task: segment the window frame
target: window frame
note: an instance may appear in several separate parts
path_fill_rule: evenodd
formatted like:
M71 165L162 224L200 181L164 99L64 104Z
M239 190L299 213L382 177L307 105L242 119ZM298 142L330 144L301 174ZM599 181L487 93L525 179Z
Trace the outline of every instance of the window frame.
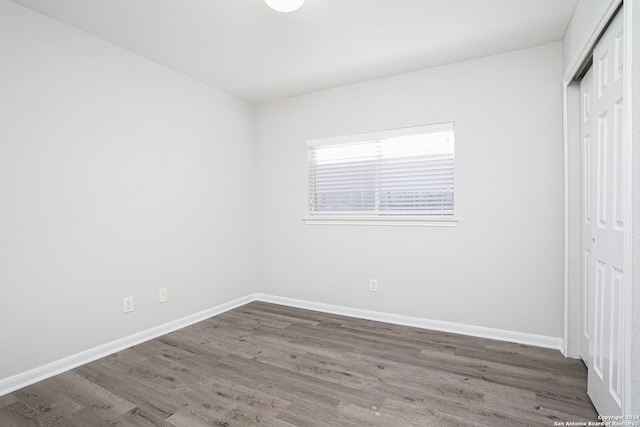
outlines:
M434 215L397 215L365 213L361 214L346 214L332 213L328 214L318 213L311 213L311 186L307 184L307 204L308 214L303 220L306 224L313 225L388 225L442 227L455 227L458 223L455 195L455 185L453 193L453 212L452 216ZM386 139L430 132L446 131L454 131L453 168L455 184L455 126L454 122L441 123L404 128L379 131L336 137L307 140L307 180L310 180L309 169L309 151L314 147L347 145L367 141L378 141Z

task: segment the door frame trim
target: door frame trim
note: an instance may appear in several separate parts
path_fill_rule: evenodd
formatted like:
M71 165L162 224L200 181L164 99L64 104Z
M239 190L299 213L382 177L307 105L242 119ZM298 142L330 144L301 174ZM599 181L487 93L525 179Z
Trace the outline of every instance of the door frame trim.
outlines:
M570 299L570 271L569 266L570 254L570 243L569 228L571 220L569 213L570 180L569 171L569 143L576 143L575 138L570 138L571 117L579 117L579 111L574 111L574 103L570 102L575 94L571 90L570 86L589 58L598 39L621 6L620 12L624 14L625 60L625 81L624 94L625 116L625 152L630 153L632 141L632 94L631 75L632 53L632 1L609 0L599 10L598 17L582 42L578 50L567 67L563 76L563 178L564 182L563 191L563 226L564 232L563 241L564 323L563 328L562 353L569 358L568 346L569 340L580 340L579 334L571 337L569 325L570 321L569 315L572 304L580 303L580 299ZM625 219L627 223L624 234L624 254L623 267L626 275L623 284L624 320L622 324L624 341L623 385L622 414L631 414L631 351L632 291L632 205L632 156L625 156L625 179L627 184L625 189L626 205Z

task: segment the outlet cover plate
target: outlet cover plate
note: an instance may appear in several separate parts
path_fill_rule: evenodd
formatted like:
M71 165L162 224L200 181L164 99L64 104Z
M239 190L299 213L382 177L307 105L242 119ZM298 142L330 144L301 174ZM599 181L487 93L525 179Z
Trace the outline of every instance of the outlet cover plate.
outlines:
M129 297L125 297L123 300L123 313L127 313L132 312L134 308L133 303L133 297L131 296Z

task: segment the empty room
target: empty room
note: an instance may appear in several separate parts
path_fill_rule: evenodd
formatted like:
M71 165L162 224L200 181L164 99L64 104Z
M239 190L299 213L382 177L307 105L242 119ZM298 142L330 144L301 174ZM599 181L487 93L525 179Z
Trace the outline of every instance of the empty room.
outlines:
M624 0L0 0L0 426L497 426L640 425L640 77L640 3Z

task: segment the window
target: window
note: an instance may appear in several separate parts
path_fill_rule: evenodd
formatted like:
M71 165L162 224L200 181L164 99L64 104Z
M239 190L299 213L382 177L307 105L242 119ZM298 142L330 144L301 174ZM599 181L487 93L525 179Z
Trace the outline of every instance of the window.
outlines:
M308 141L309 217L305 219L308 223L402 223L415 225L455 225L454 212L454 134L453 123L440 124L319 140Z

